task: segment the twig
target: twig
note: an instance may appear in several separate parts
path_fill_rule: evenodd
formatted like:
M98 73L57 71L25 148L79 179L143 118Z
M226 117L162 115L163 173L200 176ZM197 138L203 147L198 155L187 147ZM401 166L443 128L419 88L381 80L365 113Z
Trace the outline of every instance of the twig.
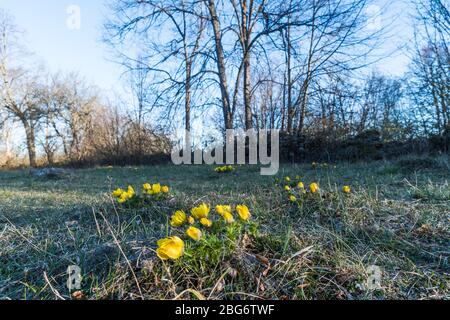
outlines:
M65 298L61 296L59 292L52 286L50 281L49 280L47 275L45 271L44 273L44 278L46 282L55 296L62 300L65 300Z

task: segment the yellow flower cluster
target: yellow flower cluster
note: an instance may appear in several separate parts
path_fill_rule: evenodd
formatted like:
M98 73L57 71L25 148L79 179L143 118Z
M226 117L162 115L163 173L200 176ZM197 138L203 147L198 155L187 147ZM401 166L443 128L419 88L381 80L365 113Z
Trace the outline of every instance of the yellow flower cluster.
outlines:
M215 168L215 172L219 173L223 173L232 172L235 170L233 166L229 165L227 166L223 166Z
M146 198L144 196L151 196L155 199L159 200L161 199L170 192L170 188L167 186L163 186L159 183L153 184L146 183L143 186L142 196L137 195L133 187L130 185L126 191L120 188L112 192L112 196L121 204L128 203L131 199L133 204L145 203Z
M162 193L166 194L170 192L170 188L167 186L163 186L159 183L153 184L145 183L143 186L143 190L144 194L151 195L158 195Z
M289 177L284 177L284 190L288 193L289 201L293 202L297 202L299 195L303 195L308 193L305 187L305 184L301 181L299 176L297 176L294 181ZM314 182L309 185L309 194L316 194L320 192L320 187L318 183ZM342 188L342 192L346 194L351 194L351 187L347 185Z
M303 195L308 193L305 187L305 185L303 181L302 183L300 176L296 176L295 179L292 179L288 176L283 179L283 183L284 187L283 188L288 194L289 201L293 202L297 202L299 196ZM315 194L319 192L320 190L318 183L314 182L309 185L309 191L311 194Z
M170 225L175 228L179 228L187 224L188 226L186 233L187 237L195 241L200 241L204 236L204 232L199 228L203 227L207 229L211 228L213 224L220 222L220 219L214 222L210 217L211 207L203 202L202 204L191 209L189 217L182 209L177 211L171 216ZM177 237L169 237L158 242L157 255L163 260L175 260L179 258L183 255L184 241ZM230 205L218 205L214 208L217 215L222 218L225 224L233 224L235 221L232 208ZM236 212L242 222L250 221L251 215L249 208L245 205L238 205L236 208ZM198 226L194 225L198 222Z
M135 192L132 186L128 186L128 187L127 191L124 190L119 188L112 193L112 196L117 199L118 203L124 203L131 199L135 197Z

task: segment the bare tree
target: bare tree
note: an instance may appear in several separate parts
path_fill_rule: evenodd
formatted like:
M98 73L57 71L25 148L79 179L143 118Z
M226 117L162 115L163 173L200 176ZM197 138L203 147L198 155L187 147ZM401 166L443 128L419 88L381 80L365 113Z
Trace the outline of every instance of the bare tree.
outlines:
M191 1L151 1L122 0L111 5L116 18L109 21L105 26L107 32L105 39L119 54L120 62L137 78L137 82L145 80L142 76L147 76L152 78L153 83L144 88L140 87L140 95L146 90L153 93L152 101L147 101L150 111L153 107L162 105L167 118L171 123L176 114L176 107L181 97L183 97L184 115L184 127L189 132L191 128L191 117L193 105L193 97L192 93L201 77L201 71L200 53L205 30L205 20L202 13L202 7ZM139 43L142 48L137 59L132 54L123 49L122 45L128 41ZM154 33L155 28L169 34L163 41ZM150 100L149 94L146 99Z
M95 125L92 118L93 114L100 104L98 93L94 86L89 86L75 74L69 74L64 76L60 75L54 76L50 85L48 86L43 104L45 108L47 117L47 121L55 137L59 140L66 158L77 163L81 161L88 155L89 133L91 127Z
M416 46L410 72L410 79L409 83L410 93L417 107L417 113L422 120L424 130L429 133L434 132L441 134L450 128L450 52L448 44L450 41L450 31L449 4L439 0L416 0L417 14L415 28L415 38ZM430 119L434 119L433 129L428 124Z
M18 31L13 22L11 17L4 11L0 11L0 103L0 107L12 118L20 122L25 132L27 149L28 151L30 165L34 168L37 164L36 159L36 131L43 114L40 108L40 97L41 89L36 76L31 75L29 71L26 71L18 66L14 67L10 62L14 59L18 59L20 55L20 47L16 41L18 36Z

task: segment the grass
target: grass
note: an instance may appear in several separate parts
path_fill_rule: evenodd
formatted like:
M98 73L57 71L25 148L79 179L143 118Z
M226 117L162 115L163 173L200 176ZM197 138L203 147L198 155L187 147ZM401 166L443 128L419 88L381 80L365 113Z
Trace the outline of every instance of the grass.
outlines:
M62 180L48 180L32 177L26 170L0 172L0 299L70 299L71 295L66 286L68 265L79 265L83 274L83 293L86 299L172 299L176 298L245 299L450 299L450 195L448 158L434 158L432 166L414 165L421 160L330 165L326 168L313 169L310 165L282 165L278 178L300 175L305 183L319 182L323 196L308 200L298 207L289 203L282 188L275 186L275 177L261 177L257 166L241 166L234 173L218 175L210 166L162 166L74 170ZM156 241L168 234L168 217L177 209L187 209L202 202L213 204L248 204L259 227L259 234L240 238L231 255L198 262L183 257L178 263L163 263L155 256ZM131 184L138 189L143 183L155 181L170 185L173 195L170 200L140 209L124 209L117 206L109 195L113 189ZM370 265L379 266L383 272L381 289L370 290L365 286ZM352 194L345 195L339 190L347 184L352 186Z

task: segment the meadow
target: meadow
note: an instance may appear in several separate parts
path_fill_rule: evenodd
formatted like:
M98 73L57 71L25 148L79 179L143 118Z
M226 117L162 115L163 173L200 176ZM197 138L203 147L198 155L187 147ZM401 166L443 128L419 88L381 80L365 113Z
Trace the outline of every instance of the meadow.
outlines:
M450 299L450 163L447 157L425 158L408 158L393 161L323 164L283 164L277 177L261 176L258 166L235 166L234 172L218 173L210 166L101 167L89 169L67 170L67 174L59 179L37 178L25 170L0 172L0 299L308 299ZM233 212L237 227L225 226L226 238L203 231L210 238L197 243L171 226L171 218L175 211L184 210L188 215L192 208L204 203L211 207L210 220L220 220L214 209L216 205L247 205L252 216L248 224L240 222L237 214ZM131 186L139 193L145 183L159 183L170 187L170 192L161 200L133 206L118 203L111 194L116 189ZM186 244L186 254L175 260L162 260L157 253L157 241L177 232ZM72 265L80 266L83 278L80 291L72 292L67 288L67 268ZM382 272L380 287L374 289L367 286L370 266L378 266ZM320 190L313 194L309 189L310 183L318 183ZM300 181L305 184L305 191L296 190ZM343 191L343 186L350 186L350 190Z

